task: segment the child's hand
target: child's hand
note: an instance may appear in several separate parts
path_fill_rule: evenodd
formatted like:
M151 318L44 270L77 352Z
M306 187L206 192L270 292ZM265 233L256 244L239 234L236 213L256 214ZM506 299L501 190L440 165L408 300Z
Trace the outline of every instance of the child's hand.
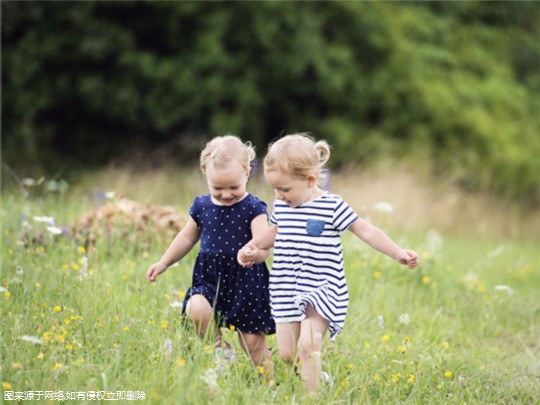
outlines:
M411 269L415 268L418 264L418 257L416 253L412 250L406 249L402 249L399 254L397 258L397 259L401 264L406 265Z
M148 268L147 273L147 278L150 282L154 282L156 280L157 276L167 270L167 266L166 266L160 262L158 262L153 264Z
M244 267L249 267L253 266L256 262L256 253L257 249L255 249L250 244L246 245L238 252L237 259L240 265Z

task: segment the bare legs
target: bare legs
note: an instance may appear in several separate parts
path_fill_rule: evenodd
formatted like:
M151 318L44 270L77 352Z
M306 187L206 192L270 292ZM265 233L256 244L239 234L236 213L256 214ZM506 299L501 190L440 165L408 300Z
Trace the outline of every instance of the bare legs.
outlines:
M195 325L196 331L199 337L204 338L206 335L209 327L213 320L213 311L211 306L207 299L202 294L194 294L189 300L186 306L186 313ZM216 346L221 346L222 340L221 331L216 327Z
M301 375L307 389L312 392L316 392L321 383L322 372L321 361L321 355L323 339L329 325L329 321L324 318L314 310L312 306L308 305L306 309L306 317L302 322L296 323L284 323L276 325L277 340L280 357L283 361L290 363L294 361L298 355L301 365Z
M239 337L240 344L242 348L250 357L255 366L263 366L266 373L272 373L273 369L273 365L270 351L267 346L264 334L242 333ZM213 312L212 307L206 298L200 294L195 294L189 300L186 306L186 313L195 325L196 331L199 337L203 338L207 335L209 327L213 321ZM222 335L219 328L215 328L216 337L215 338L216 346L222 346Z

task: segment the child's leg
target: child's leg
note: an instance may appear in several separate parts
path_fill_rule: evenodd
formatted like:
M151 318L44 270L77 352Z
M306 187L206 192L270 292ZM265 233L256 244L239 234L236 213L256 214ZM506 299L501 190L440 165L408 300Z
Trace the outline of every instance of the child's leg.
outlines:
M324 336L329 326L329 321L324 318L309 304L306 309L306 318L301 322L300 331L300 336L298 342L298 355L301 361L302 373L302 377L307 387L310 391L315 392L320 386L322 374L321 365L321 354Z
M267 378L273 378L273 364L271 351L267 346L265 336L264 334L246 333L242 333L239 337L240 344L243 349L250 357L254 365L263 367L263 372Z
M204 338L213 319L213 312L212 307L206 298L201 294L194 294L189 300L186 306L186 313L195 325L197 334L202 338ZM217 347L221 345L221 331L216 326L216 334L215 338Z
M297 352L297 344L300 333L300 322L295 322L293 323L276 323L276 332L277 342L280 358L287 363L291 363L296 360Z

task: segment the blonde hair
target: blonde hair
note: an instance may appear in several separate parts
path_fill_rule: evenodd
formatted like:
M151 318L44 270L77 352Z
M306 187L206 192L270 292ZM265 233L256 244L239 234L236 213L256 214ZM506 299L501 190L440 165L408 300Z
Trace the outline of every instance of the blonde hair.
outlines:
M227 167L233 162L239 163L241 167L248 171L250 170L251 162L256 158L255 150L250 142L243 143L237 136L230 135L216 137L209 141L204 149L201 153L200 160L200 168L204 174L207 168L211 163L217 169L222 169Z
M285 174L297 177L304 178L311 174L315 175L319 185L323 184L325 180L325 175L323 169L330 156L330 147L326 141L322 140L317 141L308 133L289 134L272 144L271 144L264 160L264 168L265 172L272 171L280 171Z

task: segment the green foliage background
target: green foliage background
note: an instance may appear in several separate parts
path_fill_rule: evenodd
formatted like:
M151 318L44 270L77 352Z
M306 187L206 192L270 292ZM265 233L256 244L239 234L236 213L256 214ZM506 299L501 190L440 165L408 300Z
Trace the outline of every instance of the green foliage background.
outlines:
M253 141L262 153L267 143L282 133L309 131L334 145L334 163L359 162L384 156L397 157L409 156L426 161L436 174L451 175L470 189L488 189L535 206L540 200L540 54L540 4L533 2L138 2L28 2L2 2L2 124L3 158L10 166L54 170L100 164L130 155L134 148L164 148L168 157L187 162L198 155L200 144L212 136L229 132ZM142 159L151 163L157 157L147 154Z

